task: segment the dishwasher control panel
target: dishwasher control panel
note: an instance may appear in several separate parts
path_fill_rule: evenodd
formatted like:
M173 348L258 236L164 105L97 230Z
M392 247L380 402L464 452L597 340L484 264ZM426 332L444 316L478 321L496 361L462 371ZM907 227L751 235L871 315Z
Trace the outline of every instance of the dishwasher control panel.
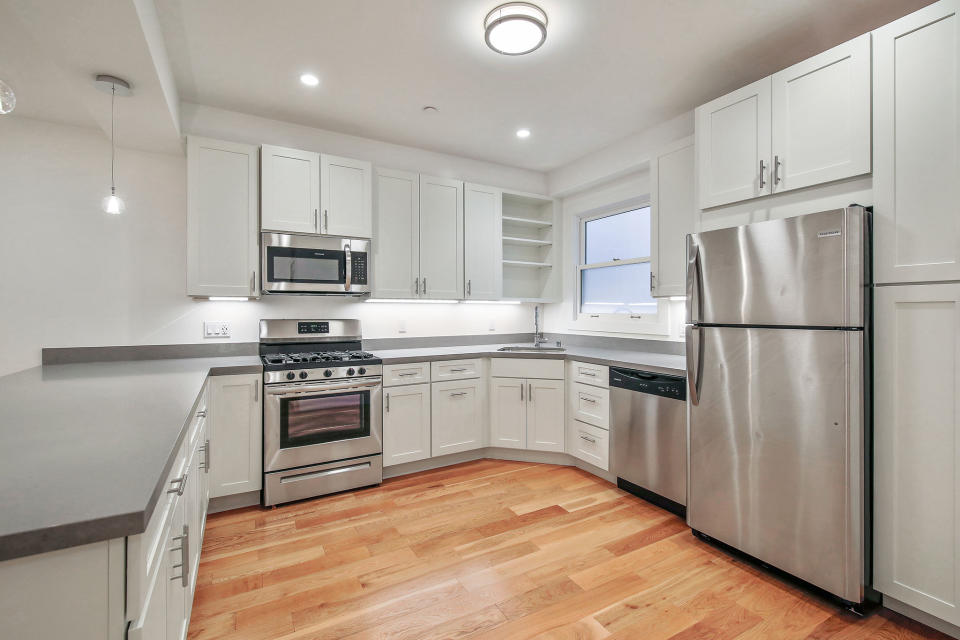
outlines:
M686 381L684 377L642 371L614 368L610 368L610 386L683 401L686 401Z

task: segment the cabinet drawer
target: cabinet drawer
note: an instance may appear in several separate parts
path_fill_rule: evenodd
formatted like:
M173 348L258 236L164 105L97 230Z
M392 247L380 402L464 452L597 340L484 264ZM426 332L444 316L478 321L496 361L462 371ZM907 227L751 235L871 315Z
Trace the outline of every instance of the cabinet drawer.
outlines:
M476 378L481 376L482 359L469 359L467 360L459 360L435 362L431 363L431 382L439 382L449 380L455 380L472 378Z
M491 376L500 377L539 379L555 379L560 380L564 379L564 361L559 359L509 358L492 358L491 363Z
M609 471L609 432L578 420L571 420L570 449L570 454L605 471Z
M430 382L430 363L426 362L416 363L385 365L382 370L383 374L383 385L387 387L412 384L418 384Z
M578 383L573 383L571 397L571 414L574 419L605 429L609 429L609 390Z
M607 388L609 384L609 371L608 366L574 361L570 362L570 381Z

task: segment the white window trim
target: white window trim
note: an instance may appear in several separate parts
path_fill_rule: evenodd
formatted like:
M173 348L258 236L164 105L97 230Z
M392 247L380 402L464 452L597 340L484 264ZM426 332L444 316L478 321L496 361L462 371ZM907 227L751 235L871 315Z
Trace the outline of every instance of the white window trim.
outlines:
M586 269L652 262L652 256L585 265L586 236L585 224L590 221L623 213L641 208L651 207L651 217L653 213L649 197L629 201L605 208L582 213L576 216L577 250L573 276L574 290L571 329L605 333L626 333L659 336L670 336L669 307L657 298L657 312L653 314L591 314L581 313L581 272ZM651 220L651 243L653 243L653 225Z

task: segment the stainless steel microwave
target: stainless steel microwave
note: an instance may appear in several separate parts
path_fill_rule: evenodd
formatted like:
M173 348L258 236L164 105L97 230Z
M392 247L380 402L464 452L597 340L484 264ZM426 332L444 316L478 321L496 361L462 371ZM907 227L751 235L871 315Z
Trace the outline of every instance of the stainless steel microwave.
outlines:
M368 272L370 241L365 239L342 238L304 234L288 234L264 232L261 237L263 294L276 294L364 295L370 293L370 286Z

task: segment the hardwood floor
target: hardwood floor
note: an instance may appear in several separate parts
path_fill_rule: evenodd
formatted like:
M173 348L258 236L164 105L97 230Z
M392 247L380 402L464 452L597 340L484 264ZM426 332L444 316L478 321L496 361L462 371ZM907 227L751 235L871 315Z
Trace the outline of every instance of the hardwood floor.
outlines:
M696 539L680 519L575 468L495 460L481 460L386 481L380 487L292 504L271 510L255 507L209 516L189 634L192 640L215 638L389 639L393 640L496 639L749 639L800 638L824 640L948 638L887 610L862 620L733 558Z

